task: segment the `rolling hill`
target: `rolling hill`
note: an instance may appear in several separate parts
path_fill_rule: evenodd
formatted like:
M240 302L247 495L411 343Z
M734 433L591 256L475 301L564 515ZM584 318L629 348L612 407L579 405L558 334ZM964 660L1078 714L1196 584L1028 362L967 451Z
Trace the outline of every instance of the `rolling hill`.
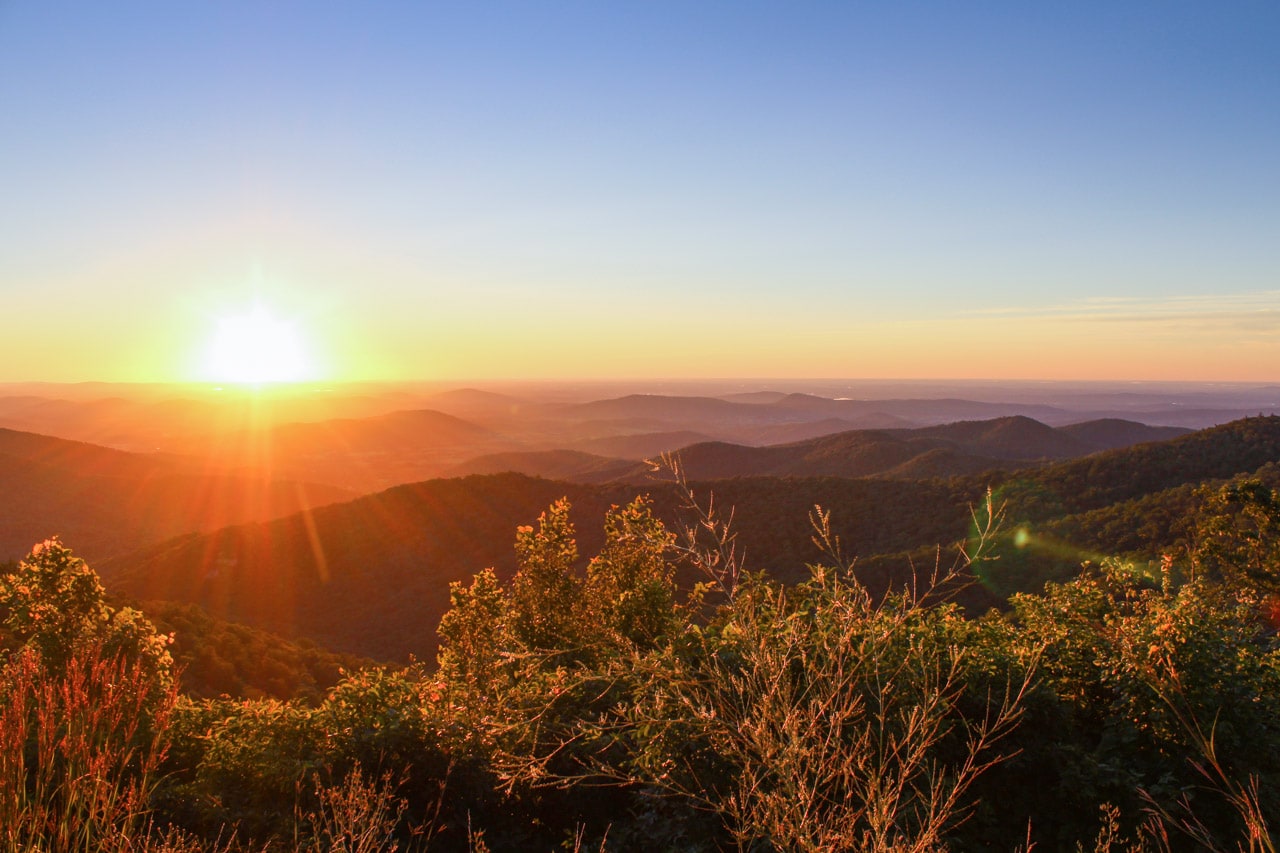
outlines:
M545 451L516 451L480 456L447 470L444 477L459 477L477 474L521 473L530 476L583 483L606 483L624 478L635 470L636 464L633 460L611 458L574 450L549 450Z
M583 555L591 554L601 544L604 511L643 492L651 493L659 516L676 525L681 517L679 492L669 483L645 489L625 484L591 486L506 474L421 482L266 523L230 527L210 534L185 536L95 565L110 587L136 598L194 602L218 617L253 625L289 637L306 637L337 651L401 661L411 654L430 659L436 646L435 627L448 601L448 584L491 566L507 577L515 570L513 545L516 526L532 523L551 502L566 496L572 502ZM836 530L855 549L899 551L921 542L952 542L964 536L967 498L945 484L835 479L794 480L745 478L714 484L716 505L733 506L748 566L786 577L802 577L806 562L817 558L807 518L815 503L833 507Z
M215 615L297 638L307 638L337 651L400 661L411 655L430 659L436 646L435 625L448 603L448 584L493 565L503 577L514 572L513 538L516 526L531 523L552 500L570 498L583 555L591 555L601 542L600 520L609 505L624 503L641 491L651 494L660 517L677 526L681 517L679 492L670 484L573 484L509 474L421 482L281 519L177 538L98 564L110 587L140 598L192 601ZM694 486L699 494L733 510L738 540L749 568L764 569L784 580L804 577L806 563L819 557L809 541L808 513L817 504L832 511L835 528L850 555L859 555L859 576L874 586L909 577L908 553L932 565L934 549L965 537L970 510L989 486L1009 502L1009 523L1041 525L1180 487L1249 473L1280 458L1280 417L1251 419L1157 443L1149 443L1006 474L993 471L949 480L919 481L825 477L736 477ZM1060 555L1010 554L1000 573L1026 572L1027 583L1079 558L1084 542ZM974 442L1009 433L1008 426L963 428ZM978 589L969 599L981 607L999 601Z
M1106 450L1122 448L1145 442L1170 440L1191 432L1188 428L1165 426L1150 426L1130 420L1115 418L1104 418L1068 425L1060 428L1061 432L1076 437L1097 450Z
M486 428L454 416L431 410L409 410L361 419L342 419L311 423L288 424L277 428L270 437L284 466L296 476L306 475L324 482L363 492L374 491L394 485L439 476L451 466L476 455L511 449L519 445Z
M969 421L914 429L850 430L800 441L758 447L719 441L701 441L676 450L687 477L697 480L716 480L740 476L857 477L884 476L905 479L960 476L998 469L1016 469L1148 441L1158 441L1185 434L1189 431L1114 420L1054 428L1024 416L1013 416L984 421ZM449 470L451 475L509 471L583 482L650 482L654 479L649 464L625 465L624 461L562 451L522 451L475 459Z
M1095 509L1183 485L1250 474L1280 459L1280 415L1248 418L1190 433L1168 441L1148 443L1099 453L1040 469L1021 472L1007 481L1004 492L1023 516L1030 519L1051 518Z
M713 440L709 435L691 431L672 431L655 433L636 433L590 439L574 440L572 444L574 450L585 452L600 456L626 460L641 461L699 442Z
M354 493L329 486L259 477L201 473L200 468L189 460L134 454L50 437L0 429L0 561L25 556L34 543L57 534L88 559L96 560L185 532L206 531L233 524L277 517L308 508L350 499Z

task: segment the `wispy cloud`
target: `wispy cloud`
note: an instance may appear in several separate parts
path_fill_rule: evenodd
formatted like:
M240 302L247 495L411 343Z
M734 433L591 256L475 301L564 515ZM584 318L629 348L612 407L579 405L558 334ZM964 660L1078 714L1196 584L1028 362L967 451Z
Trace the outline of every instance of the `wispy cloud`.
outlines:
M1047 306L1014 306L980 309L970 312L970 316L995 320L1039 321L1056 323L1121 324L1196 330L1213 334L1235 332L1251 334L1280 332L1280 291L1257 292L1214 295L1191 295L1147 298L1123 296L1090 298Z

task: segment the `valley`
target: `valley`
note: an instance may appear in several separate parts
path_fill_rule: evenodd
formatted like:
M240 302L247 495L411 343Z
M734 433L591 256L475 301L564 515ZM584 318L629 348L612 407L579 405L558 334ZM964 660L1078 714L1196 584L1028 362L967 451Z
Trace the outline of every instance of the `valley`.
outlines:
M139 636L141 660L179 678L175 752L156 801L169 819L214 838L232 814L246 839L280 838L292 823L276 805L306 766L399 766L406 775L396 789L452 849L473 849L467 822L478 814L502 849L521 849L530 824L592 826L627 803L643 833L695 834L723 850L726 831L678 798L654 822L644 785L680 798L685 785L712 786L726 756L755 773L754 743L740 740L758 713L772 726L808 720L777 747L809 754L835 712L865 719L850 678L886 709L864 725L883 726L932 706L929 725L1004 725L1013 750L973 782L978 798L1041 790L1025 776L1068 778L1114 758L1138 767L1142 778L1188 779L1204 746L1152 725L1168 700L1227 714L1238 728L1260 732L1273 718L1260 697L1275 633L1259 604L1272 589L1280 463L1280 414L1254 415L1196 428L1118 417L1132 409L1067 410L1041 401L843 401L762 391L721 397L633 394L587 401L464 390L419 394L365 389L333 397L202 401L190 398L0 399L0 493L0 539L14 582L0 578L0 594L21 603L45 582L54 601L76 592L96 610L80 629ZM1087 838L1098 799L1122 796L1130 813L1141 804L1106 770L1068 798L1026 795L1012 814L1030 814L1041 832ZM1153 688L1135 645L1177 657L1193 686ZM1011 843L1025 827L1002 812L949 831L968 850L994 832ZM58 614L22 605L5 622L39 638ZM1191 692L1226 677L1242 692L1240 702ZM647 749L684 768L679 781L645 768ZM633 753L625 770L602 764L602 750ZM584 771L627 787L574 787ZM793 676L811 691L773 705ZM822 778L823 765L790 764L798 778ZM1250 753L1237 736L1222 740L1236 762ZM1024 678L1015 713L999 696ZM1158 750L1099 742L1099 730ZM1130 702L1129 716L1097 717L1118 701ZM710 755L685 755L705 737L718 743ZM543 774L558 774L566 788L540 789ZM39 425L63 436L16 429Z
M999 606L1010 590L1035 590L1044 579L1065 577L1089 554L1122 552L1149 559L1177 546L1184 532L1171 529L1136 540L1097 520L1142 500L1148 516L1180 490L1258 473L1280 457L1274 418L1255 418L1198 431L1113 417L1158 403L1096 392L1076 397L1080 420L1054 427L1025 413L1071 422L1062 388L1053 396L1006 388L1010 402L945 399L840 400L805 393L735 392L720 397L641 394L582 401L591 388L543 389L541 396L463 389L424 393L407 388L359 388L261 399L164 398L156 388L136 396L0 397L0 422L59 429L63 438L0 428L0 472L6 484L0 541L12 561L46 536L59 535L91 561L113 591L143 601L195 604L216 618L377 660L434 659L437 623L449 604L449 584L492 566L506 579L516 570L513 534L559 498L569 498L584 553L599 547L604 512L644 493L672 531L691 524L689 497L657 457L672 454L695 497L731 511L746 565L782 580L799 580L815 558L808 518L816 505L831 511L833 528L858 562L859 578L879 590L907 582L964 540L970 512L989 489L1007 504L1006 526L1060 543L1053 548L1012 550L992 578L965 594L969 608ZM143 453L87 443L74 435L98 437L128 448L159 442L159 450ZM938 417L994 415L932 424ZM363 417L325 417L345 410ZM1193 399L1174 396L1164 408Z

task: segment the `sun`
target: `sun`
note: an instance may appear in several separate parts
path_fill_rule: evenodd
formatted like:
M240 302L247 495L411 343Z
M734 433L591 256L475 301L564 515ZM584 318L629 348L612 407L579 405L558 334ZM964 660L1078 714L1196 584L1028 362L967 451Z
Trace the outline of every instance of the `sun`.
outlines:
M207 353L205 373L214 381L241 384L255 384L303 381L312 377L313 369L295 323L275 318L263 305L255 305L249 312L218 319Z

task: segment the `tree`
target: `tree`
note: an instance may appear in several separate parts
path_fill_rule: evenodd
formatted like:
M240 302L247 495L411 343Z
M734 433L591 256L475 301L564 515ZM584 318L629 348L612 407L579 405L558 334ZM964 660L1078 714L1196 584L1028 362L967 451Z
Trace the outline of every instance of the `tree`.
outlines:
M1193 536L1193 559L1195 564L1209 579L1240 589L1264 595L1280 595L1280 501L1275 492L1255 478L1225 485L1215 492L1208 492L1206 503L1197 520Z
M450 585L450 609L442 616L438 631L441 641L438 657L440 679L456 694L463 707L483 707L492 705L498 684L503 651L511 648L506 626L508 601L493 569L487 569L474 576L470 587L457 580Z
M676 603L675 568L668 560L675 538L652 513L650 502L644 497L639 497L625 507L612 507L605 518L605 542L600 552L588 565L584 607L591 625L610 636L600 639L625 646L652 647L676 629L681 620Z
M560 499L539 516L537 531L531 526L519 526L515 544L519 567L512 583L510 594L511 607L509 624L516 640L529 650L560 651L578 650L581 643L580 604L582 581L573 573L578 553L573 527L569 520L570 505L567 499Z
M108 659L121 656L137 662L152 674L159 688L167 685L171 678L172 658L167 650L172 638L158 633L152 623L133 607L114 608L107 601L105 591L96 573L55 537L38 544L12 571L0 576L0 612L3 616L3 646L12 650L22 646L38 650L47 668L58 670L80 649L95 647Z

